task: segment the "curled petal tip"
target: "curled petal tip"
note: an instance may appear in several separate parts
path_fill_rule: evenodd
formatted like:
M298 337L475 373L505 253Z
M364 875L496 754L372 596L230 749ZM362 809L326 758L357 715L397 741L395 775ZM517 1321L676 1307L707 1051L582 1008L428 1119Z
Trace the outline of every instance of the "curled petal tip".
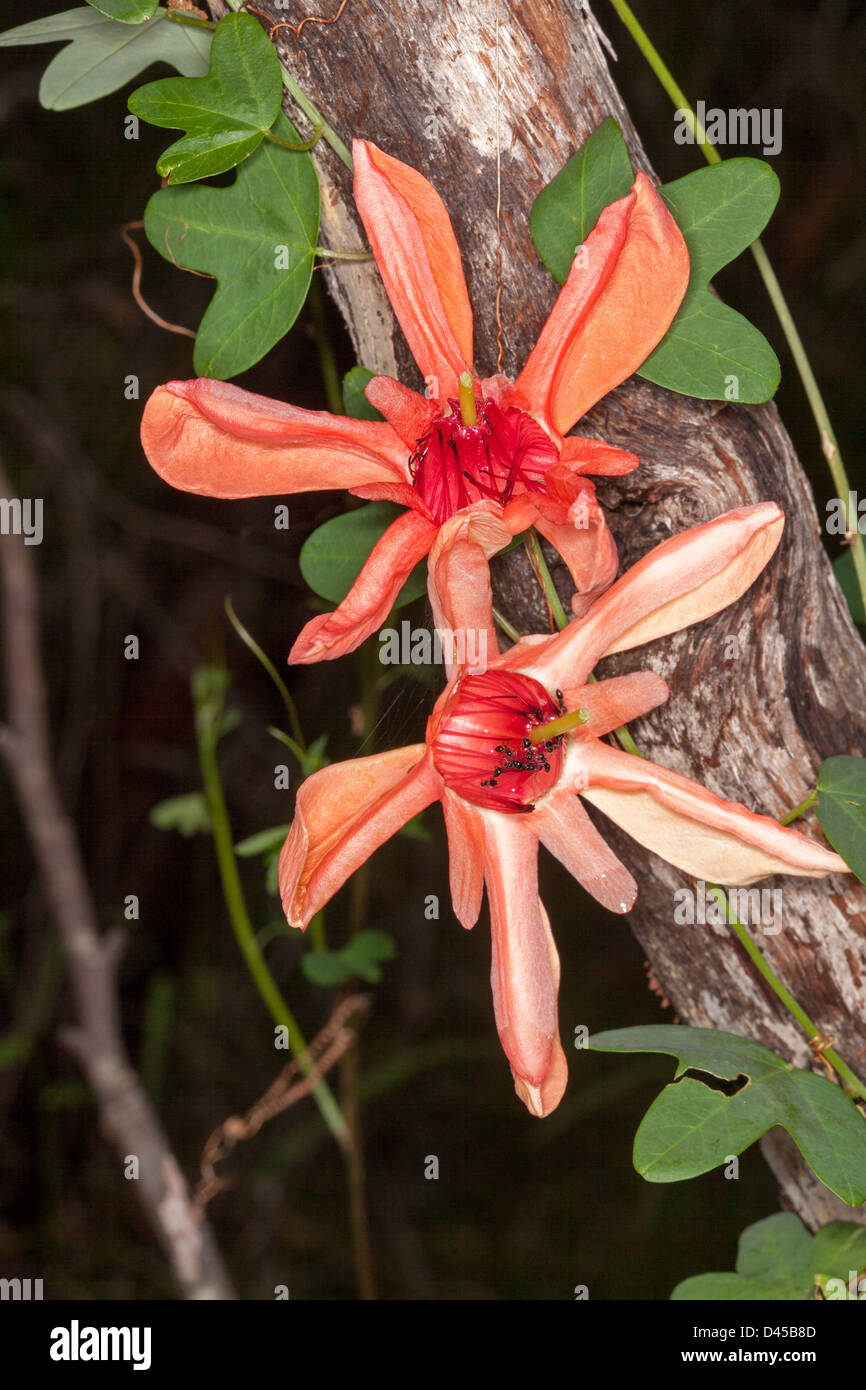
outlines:
M515 1078L515 1091L531 1114L539 1118L543 1118L545 1114L544 1104L541 1086L533 1085L519 1078Z
M530 1114L537 1118L544 1118L553 1112L558 1106L566 1088L568 1076L566 1059L559 1038L554 1036L550 1064L541 1082L535 1083L520 1076L512 1069L516 1094L526 1107Z

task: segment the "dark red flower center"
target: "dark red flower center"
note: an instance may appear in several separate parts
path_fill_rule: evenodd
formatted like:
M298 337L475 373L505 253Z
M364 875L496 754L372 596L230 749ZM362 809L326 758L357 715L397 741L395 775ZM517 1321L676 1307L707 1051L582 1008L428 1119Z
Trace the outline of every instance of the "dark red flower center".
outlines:
M464 799L482 807L511 813L532 811L534 802L555 784L561 772L565 749L562 735L535 745L529 742L529 730L565 712L538 681L519 673L495 670L466 675L456 685L431 741L433 763L448 787Z
M470 503L489 498L503 505L522 492L543 492L544 472L559 458L556 447L533 418L517 408L499 406L486 397L477 403L478 424L463 424L457 400L448 400L454 414L437 418L419 441L410 461L413 484L429 507L435 522L440 525Z

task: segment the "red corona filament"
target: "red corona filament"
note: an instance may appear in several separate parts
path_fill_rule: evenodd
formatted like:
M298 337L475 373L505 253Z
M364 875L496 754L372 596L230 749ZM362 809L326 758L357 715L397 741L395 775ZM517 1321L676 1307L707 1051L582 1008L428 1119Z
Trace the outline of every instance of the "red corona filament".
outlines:
M477 403L478 424L463 424L457 399L448 401L454 414L437 418L419 441L410 462L413 484L429 508L434 521L440 525L465 506L487 498L505 506L515 495L527 492L544 493L544 473L558 458L557 449L538 424L527 413L512 407L501 408L493 400L483 399Z

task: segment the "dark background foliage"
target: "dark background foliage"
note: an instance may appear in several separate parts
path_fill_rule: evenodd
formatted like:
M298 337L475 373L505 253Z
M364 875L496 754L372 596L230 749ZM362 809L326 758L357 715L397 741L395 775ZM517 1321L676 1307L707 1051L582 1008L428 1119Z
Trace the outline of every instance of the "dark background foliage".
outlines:
M292 499L289 533L273 529L273 500L226 503L173 493L146 466L137 437L142 401L160 381L192 375L190 341L158 330L134 305L120 225L141 216L166 135L142 125L138 142L124 139L124 97L65 114L44 113L35 102L38 78L54 48L0 51L2 206L0 448L22 494L45 497L45 542L36 553L43 585L44 646L63 795L75 816L104 924L122 919L123 898L136 893L141 905L121 972L126 1037L182 1162L194 1178L203 1140L227 1115L243 1112L269 1084L285 1055L273 1050L273 1028L244 970L225 915L209 840L156 831L148 821L154 804L199 786L187 681L197 663L225 660L243 721L220 749L235 838L291 819L292 792L274 790L274 766L285 757L266 729L282 715L274 688L224 619L225 594L281 670L291 641L312 611L296 558L306 535L343 504L336 493ZM540 1124L518 1104L493 1030L486 917L467 935L450 913L441 816L426 814L430 842L396 838L373 861L365 923L392 933L400 953L375 991L361 1046L370 1223L380 1292L390 1298L569 1298L580 1283L596 1298L665 1298L676 1280L707 1268L732 1267L737 1232L777 1207L774 1186L755 1151L744 1156L736 1183L718 1172L684 1186L648 1186L631 1170L630 1143L641 1114L672 1067L662 1059L593 1057L568 1045L576 1025L598 1029L673 1018L650 988L641 955L623 922L597 910L548 858L541 879L562 958L561 1026L572 1077L560 1111ZM636 10L687 93L708 105L783 108L782 201L764 239L819 376L854 481L862 479L864 230L863 7L838 1L689 6L644 0ZM0 803L0 995L4 1020L0 1056L0 1273L44 1277L47 1297L165 1298L173 1292L164 1264L98 1126L90 1094L56 1036L71 1010L49 915L5 780ZM237 1181L209 1210L242 1298L270 1298L281 1283L296 1297L352 1297L354 1284L341 1159L308 1100L272 1122L226 1165ZM670 106L611 10L596 10L620 55L616 74L657 170L667 180L701 164L695 150L674 145ZM753 263L747 255L720 275L717 288L769 335L784 362L778 403L823 502L830 492L810 416ZM289 674L307 737L327 731L332 759L356 754L360 657ZM310 408L326 405L311 321L309 315L241 384ZM144 292L170 321L195 325L210 294L207 282L175 271L146 248ZM421 738L431 692L403 679L381 694L370 750ZM300 943L283 935L268 947L268 960L309 1034L327 1020L331 996L307 983L299 969ZM245 881L260 927L280 918L256 863L245 863ZM347 937L350 890L327 911L332 945ZM329 327L342 371L354 362L340 322L329 309ZM140 660L123 659L125 635L140 636ZM35 16L5 5L2 28ZM440 896L440 920L425 920L426 895ZM439 1181L424 1180L425 1156L439 1156ZM141 400L125 399L124 379L138 376Z

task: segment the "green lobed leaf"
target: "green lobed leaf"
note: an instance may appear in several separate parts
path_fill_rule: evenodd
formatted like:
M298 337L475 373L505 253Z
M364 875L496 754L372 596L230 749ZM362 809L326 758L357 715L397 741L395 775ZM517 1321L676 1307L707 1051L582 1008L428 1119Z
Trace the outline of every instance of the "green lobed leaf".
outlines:
M740 1237L735 1273L709 1273L692 1277L679 1283L670 1296L675 1301L736 1301L771 1300L806 1301L813 1297L816 1284L824 1288L829 1280L847 1282L851 1271L859 1271L866 1263L866 1228L851 1223L834 1222L822 1228L812 1237L797 1216L789 1213L779 1213L756 1223L746 1229ZM835 1297L835 1290L826 1296Z
M235 845L235 853L240 857L261 857L265 871L265 889L268 894L277 895L279 891L278 871L280 854L290 829L290 825L279 825L253 834Z
M167 259L180 266L213 275L218 287L202 320L195 343L194 366L199 375L227 379L252 366L289 331L303 305L309 287L318 231L319 203L318 179L309 154L285 150L267 141L239 167L234 183L226 188L187 186L163 189L152 195L145 212L145 231L152 244ZM298 140L297 133L283 114L273 129L283 139Z
M866 1227L837 1220L821 1228L813 1237L811 1260L814 1276L823 1282L829 1279L841 1279L847 1282L851 1273L862 1275L866 1269Z
M326 755L326 749L328 738L328 734L321 734L309 743L306 752L300 762L300 769L303 777L307 777L329 764L330 760Z
M110 19L125 24L140 24L151 18L155 13L157 6L157 0L87 0L87 3L100 13Z
M664 1053L679 1058L676 1079L661 1092L643 1118L634 1142L634 1167L648 1182L678 1182L709 1171L752 1144L776 1123L786 1129L819 1179L848 1205L856 1206L866 1200L866 1121L844 1091L828 1079L793 1067L753 1040L725 1032L672 1025L655 1025L604 1032L590 1037L588 1048L599 1051ZM730 1083L745 1078L736 1094L728 1094L702 1079L682 1075L690 1068Z
M669 389L704 399L727 399L754 404L771 398L778 386L782 370L775 353L763 335L747 319L710 293L709 280L744 250L762 233L779 198L779 180L769 164L753 158L737 158L694 172L659 189L680 228L688 246L691 264L689 286L677 315L661 343L639 368L639 375Z
M160 79L133 92L128 103L131 112L153 125L184 130L188 133L170 146L157 161L157 172L172 185L214 176L236 166L257 148L278 117L281 107L282 83L279 59L263 28L251 15L231 14L222 19L214 33L208 73L205 77Z
M811 1244L810 1235L799 1219L792 1214L782 1213L751 1226L742 1233L738 1246L737 1270L745 1277L776 1285L788 1285L790 1297L797 1297L797 1271L806 1270Z
M833 563L833 568L838 582L843 591L853 618L858 625L866 625L866 611L860 589L855 567L853 554L850 549L846 549Z
M605 206L629 193L634 176L626 145L616 119L609 115L592 133L581 147L536 198L530 213L530 229L537 250L543 262L561 284L567 278L576 250L585 239Z
M684 299L672 329L638 371L638 375L674 391L704 399L722 399L728 390L732 401L755 403L771 399L779 384L781 369L776 356L766 339L739 313L705 290L692 292L690 288Z
M741 315L715 297L708 288L711 277L759 236L778 201L779 185L775 173L763 160L737 158L692 173L659 189L684 235L691 259L690 284L678 313L661 343L639 369L638 375L679 392L707 399L726 399L754 403L771 398L781 377L778 359L764 336ZM625 144L614 117L608 117L535 200L530 217L531 234L542 259L561 284L566 278L577 248L590 232L604 206L627 193L634 177Z
M394 941L386 932L370 929L357 932L345 947L339 950L315 951L306 952L301 958L301 966L304 973L311 982L324 987L337 987L353 976L358 976L370 983L378 983L382 977L381 962L395 958L397 953Z
M150 822L155 828L163 830L174 830L186 837L209 832L211 828L211 822L206 800L202 792L198 791L170 798L152 807L149 817Z
M385 417L366 399L365 388L375 373L364 367L359 365L350 369L344 376L342 387L344 413L351 418L373 421L382 421Z
M316 529L304 543L299 558L301 571L306 582L315 593L334 603L340 603L350 590L374 546L387 528L405 509L389 502L373 502L331 519ZM395 602L395 607L403 606L426 592L426 562L421 561L412 571Z
M133 27L120 26L88 5L22 25L0 35L0 47L62 42L68 45L51 60L42 77L39 90L40 104L47 109L66 110L94 101L123 87L153 63L165 62L188 77L199 77L207 71L211 39L210 31L168 21L166 9L159 8L151 20Z
M862 883L866 883L866 759L849 755L840 755L824 760L820 769L817 784L817 816L823 830L833 847Z
M289 824L272 827L256 833L235 844L235 853L241 857L253 857L270 854L274 851L280 851L286 839L290 829Z
M341 952L321 951L308 951L301 956L301 967L304 974L310 982L324 988L334 988L344 983L354 972L351 964L344 959Z
M216 711L220 708L231 683L231 677L225 668L212 665L202 665L194 669L191 678L191 690L195 707L208 706Z

